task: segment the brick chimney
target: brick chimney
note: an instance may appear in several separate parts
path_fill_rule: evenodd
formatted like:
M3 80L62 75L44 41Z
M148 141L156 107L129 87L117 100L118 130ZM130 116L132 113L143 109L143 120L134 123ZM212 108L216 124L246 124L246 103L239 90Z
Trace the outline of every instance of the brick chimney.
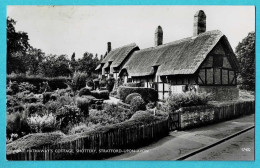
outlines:
M107 52L108 54L111 50L111 42L108 42L107 45Z
M196 36L200 34L201 33L207 32L206 31L206 16L203 10L199 10L199 12L198 10L194 16L193 34L193 36Z
M162 26L158 26L156 29L155 34L155 46L158 46L163 44L163 31L161 27Z

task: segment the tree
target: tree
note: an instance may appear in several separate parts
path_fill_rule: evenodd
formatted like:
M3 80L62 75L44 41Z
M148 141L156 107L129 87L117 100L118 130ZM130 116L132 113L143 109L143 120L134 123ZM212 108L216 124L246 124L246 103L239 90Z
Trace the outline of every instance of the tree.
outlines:
M62 55L58 56L54 55L48 55L40 64L40 73L45 76L48 77L66 76L70 76L72 74L70 69L69 64L70 60L68 59L66 55Z
M240 80L241 88L254 91L255 87L255 32L250 32L247 37L246 37L240 42L236 48L236 53L240 66L240 72L238 78Z
M28 43L29 39L27 33L19 31L20 32L16 32L15 27L16 22L11 18L8 17L7 20L7 73L9 74L13 72L18 73L25 73L26 71L26 67L24 63L24 59L23 57L30 46L29 41Z
M89 75L93 74L98 63L98 59L97 58L93 58L93 54L91 53L85 52L82 59L79 59L78 62L77 71L84 72L88 74Z
M40 50L42 49L38 49L31 47L30 48L26 54L25 57L25 64L28 70L29 74L35 75L38 74L39 70L39 66L40 64L43 60L45 56L45 54Z
M77 66L77 62L75 58L75 52L74 52L71 57L70 65L72 73L73 72L75 72Z

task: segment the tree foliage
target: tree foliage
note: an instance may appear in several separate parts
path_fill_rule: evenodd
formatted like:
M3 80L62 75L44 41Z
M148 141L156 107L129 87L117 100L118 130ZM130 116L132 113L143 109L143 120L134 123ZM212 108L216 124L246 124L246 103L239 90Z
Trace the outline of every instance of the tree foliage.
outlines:
M69 64L70 60L68 59L66 55L62 55L58 56L54 55L47 55L44 60L40 63L40 73L44 76L49 77L66 76L70 76L71 74L71 70L69 66Z
M7 73L9 74L13 72L18 73L25 73L27 69L26 64L25 66L24 61L25 60L23 57L30 46L29 41L28 43L29 39L27 33L19 31L18 33L15 29L15 26L16 22L12 19L8 17L7 20Z
M253 90L255 89L255 32L250 32L247 37L246 37L240 42L236 48L236 53L240 66L240 70L239 79L241 86L242 89Z
M83 58L79 59L78 62L77 71L84 72L90 75L94 72L99 60L98 59L97 57L93 58L93 54L91 53L85 52L83 56Z

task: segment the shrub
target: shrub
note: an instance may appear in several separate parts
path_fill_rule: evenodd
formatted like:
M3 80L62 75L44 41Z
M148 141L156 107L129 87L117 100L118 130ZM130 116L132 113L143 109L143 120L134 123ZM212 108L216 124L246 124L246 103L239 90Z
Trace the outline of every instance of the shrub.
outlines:
M88 99L90 105L91 104L95 103L95 100L96 98L90 95L86 95L88 96L82 96L82 98Z
M12 133L16 133L20 136L24 134L26 134L30 132L30 130L28 124L26 120L26 117L21 114L23 113L17 112L7 115L7 125L6 129L7 133L7 137L11 138L10 137L10 136Z
M46 110L47 108L48 113L52 113L55 114L58 110L59 109L62 107L62 104L57 101L49 101L49 102L45 104Z
M73 74L72 80L67 82L69 83L68 84L74 93L75 92L78 90L80 90L80 89L85 87L86 85L86 81L87 77L88 77L86 73L76 72Z
M47 103L51 98L51 95L54 93L52 92L47 92L43 93L43 104Z
M60 89L64 89L68 87L66 83L69 78L65 77L60 77L50 78L39 76L28 76L16 74L14 75L7 75L7 83L11 81L16 81L17 83L21 83L25 82L30 84L34 86L35 87L35 91L37 91L41 93L44 92L45 89L44 88L40 89L41 86L43 82L48 82L49 90L47 87L46 91L55 90L59 88Z
M74 104L74 99L71 97L67 95L66 96L62 96L58 97L58 100L57 100L62 106L66 105L70 105Z
M80 89L80 90L78 94L80 97L84 95L91 95L91 93L89 89L87 88L84 88Z
M115 78L111 77L112 78L107 79L106 84L107 86L106 87L109 92L111 92L113 89L115 82Z
M93 124L88 124L88 125L85 123L81 123L79 124L74 126L69 130L69 134L74 134L86 132L94 130L94 128L97 126Z
M34 114L37 114L42 116L43 115L46 113L46 107L41 103L30 103L32 104L28 104L27 107L28 114L26 115L30 116Z
M34 85L27 82L23 82L19 84L19 92L27 91L32 92L36 92L36 87Z
M98 99L109 99L109 91L107 90L103 90L101 91L91 91L91 95Z
M56 114L56 119L59 123L60 124L60 128L63 132L67 133L68 129L67 126L72 125L73 125L80 122L81 121L81 117L80 112L78 107L70 105L66 105L62 107L61 107Z
M133 98L137 96L141 96L140 97L142 96L138 93L132 93L128 95L125 100L125 103L130 104Z
M169 97L166 102L167 106L168 113L169 112L173 112L179 108L182 107L192 106L203 105L207 104L207 102L211 99L209 94L205 93L199 93L190 92L186 93L174 94Z
M19 92L19 86L17 82L15 81L13 82L11 82L10 85L10 89L12 90L13 94L15 94Z
M118 95L121 100L125 101L126 97L130 94L133 93L139 93L142 97L146 103L151 102L149 101L153 102L158 101L158 92L155 90L151 88L135 87L130 87L120 86L118 90Z
M130 104L131 107L130 108L131 111L135 112L141 110L146 110L145 102L144 101L140 96L137 96L133 98Z
M51 132L57 129L57 125L55 116L52 113L41 116L40 115L36 115L38 114L28 117L27 121L30 128L32 132L37 133L47 132Z
M134 113L130 119L131 120L133 120L143 122L148 122L158 120L159 118L155 116L149 111L138 111Z
M85 98L78 97L76 100L77 106L83 114L85 117L89 115L89 108L88 110L89 106L89 102L90 104L89 99Z

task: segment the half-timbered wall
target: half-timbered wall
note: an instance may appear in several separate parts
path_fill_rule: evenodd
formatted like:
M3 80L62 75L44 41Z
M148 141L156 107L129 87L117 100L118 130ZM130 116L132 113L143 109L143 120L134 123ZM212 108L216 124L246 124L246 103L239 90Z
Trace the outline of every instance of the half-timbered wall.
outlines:
M203 63L198 71L198 78L197 80L199 85L203 86L208 85L221 85L229 86L236 85L237 83L236 76L236 72L232 67L229 60L228 56L223 48L220 43L214 48L214 49L207 57Z

